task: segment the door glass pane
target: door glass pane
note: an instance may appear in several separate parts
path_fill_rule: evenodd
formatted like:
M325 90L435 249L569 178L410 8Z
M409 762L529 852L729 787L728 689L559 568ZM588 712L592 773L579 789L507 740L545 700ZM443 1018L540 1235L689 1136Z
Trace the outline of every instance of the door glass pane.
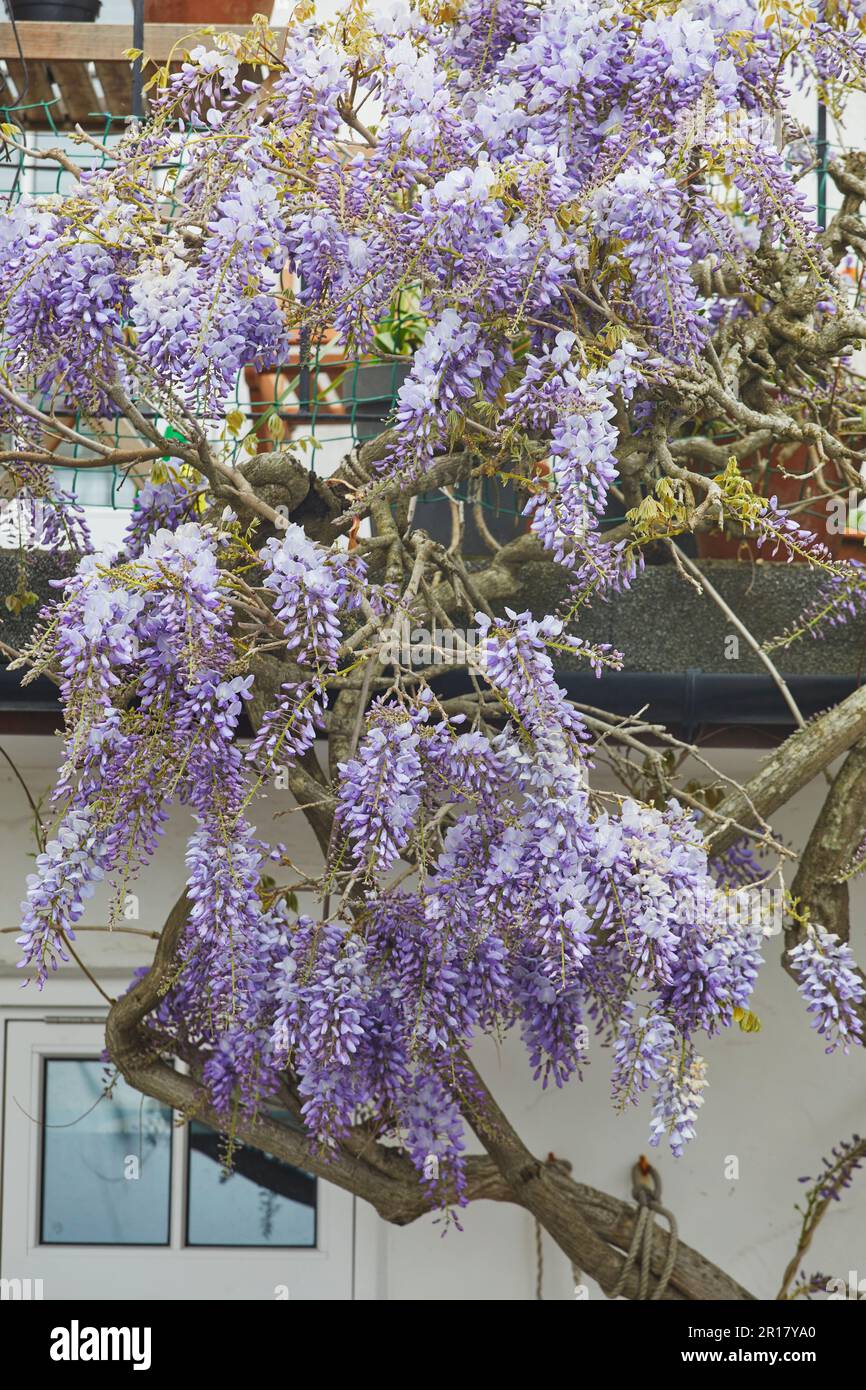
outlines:
M255 1149L243 1147L234 1150L232 1171L226 1175L221 1159L221 1140L213 1131L194 1121L189 1126L187 1245L202 1246L247 1246L314 1247L316 1243L316 1178Z
M116 1079L109 1095L105 1095L106 1066L96 1059L50 1058L45 1060L43 1095L43 1138L41 1242L54 1244L164 1245L168 1243L172 1120L171 1111Z

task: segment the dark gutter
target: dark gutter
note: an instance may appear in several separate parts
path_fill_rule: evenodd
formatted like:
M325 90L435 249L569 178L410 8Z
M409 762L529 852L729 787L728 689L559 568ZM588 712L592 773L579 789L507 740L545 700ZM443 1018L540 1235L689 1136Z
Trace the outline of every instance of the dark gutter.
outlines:
M643 709L642 719L677 727L690 741L698 730L758 727L786 730L792 727L791 712L770 676L709 672L693 668L683 672L606 672L599 678L585 671L559 671L559 681L571 699L580 704L595 705L615 715L629 716ZM41 677L22 687L19 673L0 666L0 732L49 734L63 727L57 688L47 677ZM785 681L806 720L849 696L858 684L853 676L788 675ZM435 680L436 690L445 697L469 692L471 687L464 677L455 673ZM252 736L248 723L241 730L241 737Z
M570 698L578 704L594 706L614 715L633 716L640 710L642 720L663 725L691 742L699 731L731 729L765 729L786 733L794 728L790 709L770 675L705 672L694 668L681 672L604 672L599 678L587 671L557 671L558 680ZM787 675L785 681L805 720L844 700L858 686L854 676ZM455 674L440 677L434 682L438 694L445 698L471 693L470 683L461 675Z
M611 644L623 654L624 669L604 672L598 680L580 661L564 654L556 675L572 700L625 716L644 709L644 718L682 732L691 742L697 730L735 731L733 742L742 743L751 729L774 741L793 727L791 713L757 654L743 641L732 655L730 622L722 612L680 579L672 565L650 567L615 603L598 603L582 611L575 631L590 642ZM734 612L746 614L755 640L773 650L775 636L818 597L824 580L804 565L704 562L713 583ZM826 632L821 642L805 638L773 654L806 720L846 698L861 682L866 668L866 613ZM51 733L63 727L57 689L46 676L22 686L22 671L11 672L0 663L0 733ZM548 559L524 563L515 576L514 607L539 612L556 612L568 599L566 575ZM32 639L38 609L35 604L18 617L0 609L0 637L7 649L22 650ZM28 559L28 582L44 602L57 596L51 581L61 573L60 557L38 552ZM0 551L0 592L14 592L18 578L16 554ZM443 695L464 694L470 687L464 675L443 672L434 682ZM242 739L252 736L248 722L239 730Z
M596 705L613 714L631 715L646 705L642 718L650 722L678 726L687 742L692 740L699 729L753 726L790 730L794 727L790 710L770 676L708 672L691 669L681 673L659 673L607 672L597 679L590 673L560 673L560 681L571 699L581 704ZM854 678L847 676L788 675L784 679L802 714L807 720L848 697L858 685Z

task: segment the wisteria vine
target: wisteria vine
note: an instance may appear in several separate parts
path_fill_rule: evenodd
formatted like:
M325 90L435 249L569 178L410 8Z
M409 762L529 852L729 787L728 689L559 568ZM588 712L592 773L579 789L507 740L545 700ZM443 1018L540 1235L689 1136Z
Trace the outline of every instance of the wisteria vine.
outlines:
M20 941L24 966L41 982L66 959L88 900L105 878L115 883L115 905L156 854L173 807L187 815L187 915L172 985L150 1017L155 1045L197 1059L201 1084L227 1124L292 1096L314 1144L333 1154L354 1130L401 1141L433 1203L459 1205L465 1190L464 1111L474 1089L468 1050L480 1034L520 1033L536 1079L560 1086L581 1073L594 1035L612 1048L615 1105L651 1098L650 1142L680 1153L694 1133L707 1079L701 1043L746 1013L762 960L765 926L732 910L732 892L761 876L744 847L713 863L700 806L601 792L593 784L594 734L557 679L562 657L604 670L622 659L574 635L581 604L631 584L657 534L732 519L769 552L825 566L837 591L847 583L811 533L746 481L709 426L785 434L835 455L843 471L853 453L780 388L731 386L749 353L760 367L764 340L742 338L744 320L809 353L829 336L843 355L864 329L847 304L828 240L810 223L796 176L765 131L790 93L784 30L766 26L754 0L700 0L649 16L620 0L468 1L456 10L399 0L319 26L307 13L290 27L279 63L266 28L191 49L179 71L156 71L149 121L131 126L99 170L81 170L68 194L25 198L0 218L2 409L20 489L50 488L40 465L46 420L131 421L157 471L140 489L120 554L84 556L43 618L26 662L59 680L67 730L50 834L28 881ZM409 290L425 328L402 379L386 441L365 471L351 468L317 492L299 465L301 506L255 488L258 439L239 447L234 392L242 368L272 369L327 328L360 355ZM454 480L494 475L516 486L533 555L557 562L569 587L560 612L543 617L490 599L458 558L412 527L406 499L455 458ZM816 925L790 956L810 1017L830 1050L861 1044L864 988L849 946ZM265 843L254 826L259 793L281 768L325 834L316 905L294 906L286 847ZM456 659L472 694L459 698L382 654L386 625L421 615L437 618L462 606L475 639ZM859 14L838 8L811 25L805 58L821 62L841 35L860 54ZM751 287L769 272L800 289L797 325ZM693 468L684 426L707 429L703 450L721 467ZM72 498L54 489L52 506L71 510L66 536L85 549ZM626 534L608 537L610 503L626 508ZM329 777L316 749L323 732L335 751ZM846 587L830 604L835 615L857 606ZM60 437L82 447L77 423Z

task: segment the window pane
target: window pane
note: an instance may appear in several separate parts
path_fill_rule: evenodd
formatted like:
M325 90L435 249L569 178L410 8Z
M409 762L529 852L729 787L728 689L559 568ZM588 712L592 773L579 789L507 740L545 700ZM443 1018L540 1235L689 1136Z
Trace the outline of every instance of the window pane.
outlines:
M189 1129L187 1245L267 1247L271 1246L314 1247L316 1242L316 1178L252 1148L235 1148L232 1173L226 1174L221 1163L221 1140L214 1132L193 1120Z
M41 1242L55 1244L163 1245L168 1243L172 1121L170 1110L135 1091L118 1078L109 1097L104 1095L105 1065L97 1059L46 1059L44 1077Z

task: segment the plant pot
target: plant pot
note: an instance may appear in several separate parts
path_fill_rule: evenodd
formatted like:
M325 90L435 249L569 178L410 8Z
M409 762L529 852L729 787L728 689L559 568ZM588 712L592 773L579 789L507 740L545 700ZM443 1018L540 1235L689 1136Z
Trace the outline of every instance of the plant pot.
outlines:
M62 0L11 0L12 13L16 22L74 22L78 23L95 22L101 8L101 0Z
M854 530L844 530L835 550L835 558L847 561L856 561L861 564L866 564L866 532Z
M265 370L246 367L245 376L250 395L251 412L259 438L258 450L265 453L275 447L275 441L287 442L301 429L307 433L324 424L337 425L352 435L354 443L369 440L381 433L408 369L409 363L384 364L359 362L347 358L333 330L328 329L314 344L306 343L302 351L299 333L293 329L289 336L291 345L288 361Z
M339 389L347 416L352 422L352 432L360 443L380 434L394 407L398 393L410 370L412 360L389 362L370 362L348 363Z
M168 23L189 25L193 27L201 25L230 28L242 28L250 24L254 14L264 12L268 7L251 0L145 0L144 18L146 23Z
M840 555L843 544L842 534L831 531L828 526L827 499L815 477L807 477L814 467L807 445L770 445L769 452L761 451L740 461L741 471L755 478L755 492L766 498L776 497L783 510L795 503L810 501L810 507L794 516L804 528L811 530L836 558ZM772 547L767 543L759 547L755 538L717 530L698 533L696 550L700 559L773 560ZM834 488L840 486L833 465L829 462L824 469L824 485ZM774 559L785 562L789 559L787 553L781 549ZM794 562L803 562L802 557L796 555Z

